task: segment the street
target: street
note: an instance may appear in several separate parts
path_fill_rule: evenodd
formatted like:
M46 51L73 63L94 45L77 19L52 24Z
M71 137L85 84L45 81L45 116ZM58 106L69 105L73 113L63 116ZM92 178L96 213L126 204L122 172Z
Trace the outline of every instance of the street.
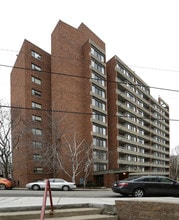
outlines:
M117 198L122 196L119 194L114 193L110 188L106 189L79 189L81 188L70 191L63 191L53 190L52 192L52 196L55 197L69 197L94 198ZM10 190L0 190L0 197L15 197L42 197L44 193L44 191L42 190L37 191L25 189L15 189L17 188Z
M100 198L118 199L123 199L123 198L127 199L131 199L134 197L128 196L121 196L120 194L112 192L113 191L109 188L105 189L89 189L77 188L77 189L70 191L60 191L56 190L51 191L52 193L52 197L55 198ZM15 188L11 190L0 190L0 197L43 197L44 193L44 191L43 190L33 191L35 190L21 189ZM166 199L168 200L175 201L179 199L176 197L154 197L150 196L152 197L144 197L139 199L149 200L154 199L162 201L166 201Z

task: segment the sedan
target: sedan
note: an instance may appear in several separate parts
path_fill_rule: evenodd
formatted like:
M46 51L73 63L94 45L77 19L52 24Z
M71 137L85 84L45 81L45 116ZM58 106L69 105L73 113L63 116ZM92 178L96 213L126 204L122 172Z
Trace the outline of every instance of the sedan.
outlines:
M112 190L113 192L122 194L123 195L131 195L134 197L142 197L147 195L150 196L179 196L179 182L176 181L164 176L142 176L140 177L136 177L125 179L120 181L116 181L113 183Z
M76 187L75 183L71 182L68 182L63 179L55 178L51 178L53 179L49 179L50 187L52 189L67 191L71 190L76 188ZM40 181L33 182L26 184L26 188L34 190L38 190L45 189L47 181L45 180L38 180Z
M6 178L1 178L0 176L0 190L8 189L12 189L13 187L13 181Z

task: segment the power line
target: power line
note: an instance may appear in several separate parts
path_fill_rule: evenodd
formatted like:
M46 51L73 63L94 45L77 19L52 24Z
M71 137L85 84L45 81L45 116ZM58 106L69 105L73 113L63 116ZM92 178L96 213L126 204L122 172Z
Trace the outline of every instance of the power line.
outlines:
M6 49L0 48L0 51L10 52L19 53L19 51L14 50L10 49Z
M0 105L0 108L2 108L16 109L25 110L38 111L47 112L62 113L69 114L86 115L97 115L96 113L86 112L81 112L71 111L63 110L47 109L40 109L34 108L22 107L16 106L4 105ZM100 114L110 118L111 117L124 118L128 118L145 119L150 119L149 117L137 116L129 117L125 115L111 115L99 112L98 113ZM160 121L166 120L166 119L162 118L156 118L154 117L155 120ZM167 120L172 121L179 121L179 119L167 119Z
M179 70L166 69L151 67L145 67L132 65L128 65L131 67L145 69L147 69L159 71L173 72L179 72Z
M159 71L174 72L179 72L179 70L170 69L166 69L154 67L139 66L133 65L127 65L130 67L145 69L147 69ZM19 52L27 54L29 54L23 51L19 51L15 50L9 49L0 48L0 51L11 52L18 53L19 55ZM50 54L51 57L54 57L59 58L59 57L63 59L72 59L77 60L81 59L81 57L77 58L79 57L70 57L58 56L54 56ZM83 57L83 59L87 60L91 60L89 59L87 59Z
M90 80L97 80L97 79L90 77L83 76L79 75L75 75L67 73L54 72L42 71L44 70L39 71L27 68L14 66L0 64L0 66L4 67L17 69L21 70L25 70L30 71L39 72L51 74L57 75L70 77L79 78ZM179 90L166 88L156 87L140 84L138 84L132 83L128 81L129 82L117 82L112 80L108 80L104 78L103 77L103 81L104 81L112 83L124 84L128 84L138 87L142 86L148 88L162 90L173 92L179 92Z

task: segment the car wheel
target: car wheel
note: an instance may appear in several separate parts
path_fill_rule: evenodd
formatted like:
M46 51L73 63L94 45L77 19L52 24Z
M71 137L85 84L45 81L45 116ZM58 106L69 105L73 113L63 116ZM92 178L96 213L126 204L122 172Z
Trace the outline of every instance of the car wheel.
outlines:
M32 188L32 190L40 190L40 186L38 185L34 185L30 188Z
M140 188L136 189L135 189L132 194L134 197L143 197L144 195L144 190Z
M3 184L0 184L0 190L5 190L6 188L7 187Z
M69 186L63 186L62 189L64 191L69 191L70 190Z

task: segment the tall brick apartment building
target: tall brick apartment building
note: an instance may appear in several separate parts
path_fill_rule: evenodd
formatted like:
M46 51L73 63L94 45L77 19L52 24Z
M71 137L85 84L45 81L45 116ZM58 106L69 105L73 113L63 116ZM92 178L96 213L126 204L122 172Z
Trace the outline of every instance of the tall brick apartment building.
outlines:
M67 169L71 167L70 163L65 156L66 149L64 144L65 140L69 140L79 142L83 140L92 147L93 157L92 171L88 178L88 181L99 186L110 186L115 179L121 179L130 175L156 174L161 175L169 175L169 107L160 97L157 101L151 96L149 86L124 63L116 56L112 57L109 61L106 61L105 43L94 33L86 26L82 23L77 29L61 21L59 21L51 35L51 55L42 49L25 39L11 74L11 101L12 107L12 119L16 108L21 110L20 117L26 123L19 123L18 132L20 129L23 133L18 144L13 151L13 172L14 178L20 186L24 186L27 182L38 179L52 177L54 174L49 172L49 168L43 159L43 155L36 149L51 149L51 146L61 146L60 150L60 154L64 154L64 159ZM76 179L76 184L83 183L84 172L80 172ZM71 180L62 170L57 175L66 179ZM15 137L17 130L16 126L12 131L12 137ZM52 151L49 151L46 161L51 157ZM55 151L57 156L59 151ZM53 144L58 141L57 145Z

